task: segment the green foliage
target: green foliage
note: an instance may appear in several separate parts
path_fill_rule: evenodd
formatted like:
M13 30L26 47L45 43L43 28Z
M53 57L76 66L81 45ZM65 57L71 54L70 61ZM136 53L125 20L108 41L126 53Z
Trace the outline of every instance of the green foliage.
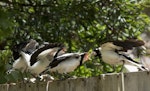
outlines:
M7 63L8 65L8 60L10 60L11 56L11 51L9 50L1 50L0 53L0 74L1 78L0 79L0 83L3 83L7 81L5 77L6 73L5 73L7 69L6 70Z
M10 50L15 43L18 42L30 39L31 38L38 40L40 42L44 41L53 42L60 42L65 43L68 47L68 52L88 51L93 49L93 48L97 47L102 43L111 40L120 40L128 38L138 38L142 31L147 31L148 27L149 27L150 21L149 17L142 12L145 7L142 6L147 4L141 2L136 0L132 0L132 2L129 0L14 0L10 1L10 0L4 1L6 0L1 0L0 3L0 50L2 50L0 56L1 61L0 65L1 77L0 83L15 81L21 78L16 74L20 73L15 73L11 75L7 75L5 74L7 66L9 61L12 61L11 54ZM111 71L112 71L112 67L106 64L106 66L100 64L99 58L94 58L79 68L73 73L71 75L81 76L85 77L94 76Z

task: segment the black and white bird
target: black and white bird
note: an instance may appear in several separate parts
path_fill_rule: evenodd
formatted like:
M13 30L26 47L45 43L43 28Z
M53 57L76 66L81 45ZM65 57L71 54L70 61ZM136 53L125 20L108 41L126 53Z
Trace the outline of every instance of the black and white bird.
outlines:
M46 71L55 72L61 74L65 74L73 71L84 63L88 60L88 53L86 52L82 53L66 53L55 58L54 59L49 65L47 69L46 70Z
M43 46L33 53L30 60L30 65L29 69L28 69L31 74L35 77L38 77L41 72L43 72L50 63L54 58L65 53L65 46L63 44L57 43L50 43L48 44L47 44Z
M17 44L12 48L12 52L14 61L12 65L12 68L7 71L7 73L11 73L13 71L18 70L23 73L23 72L27 71L27 69L29 66L30 54L32 54L32 53L36 48L38 45L38 44L35 40L31 39L31 40L26 42L22 42L18 44Z
M101 47L95 49L94 52L95 55L101 57L104 62L114 66L115 65L121 65L123 64L126 69L131 72L131 71L135 71L135 69L137 70L141 69L139 70L146 70L146 69L143 65L136 61L135 61L131 58L124 54L124 52L127 52L127 50L131 50L134 47L138 47L144 45L144 42L142 40L138 40L130 39L132 40L118 41L113 41L102 44Z

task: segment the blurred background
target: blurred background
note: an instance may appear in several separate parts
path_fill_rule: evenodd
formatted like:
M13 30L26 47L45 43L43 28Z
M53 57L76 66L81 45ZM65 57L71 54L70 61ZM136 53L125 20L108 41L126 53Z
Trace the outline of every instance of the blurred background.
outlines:
M64 43L67 47L69 52L81 52L93 50L94 48L98 47L103 43L107 41L113 40L138 39L143 39L146 44L145 48L150 48L150 35L150 0L0 0L0 83L15 82L21 79L21 75L17 72L12 73L14 74L7 75L5 73L10 66L11 68L12 58L12 53L11 48L17 43L22 41L26 41L32 38L40 42L59 42ZM112 68L110 65L106 64L103 65L98 62L101 61L97 58L93 58L82 66L78 68L75 72L70 73L70 75L80 77L85 77L96 76L105 73L111 72ZM115 71L119 70L120 66L119 65Z

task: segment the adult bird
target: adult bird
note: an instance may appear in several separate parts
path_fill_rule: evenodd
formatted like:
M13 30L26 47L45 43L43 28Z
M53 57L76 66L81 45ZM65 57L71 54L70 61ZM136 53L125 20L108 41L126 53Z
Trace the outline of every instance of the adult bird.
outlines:
M50 63L54 58L65 53L65 46L63 44L59 43L51 43L44 45L34 52L31 57L30 62L29 72L35 77L38 77L41 72L43 72Z
M12 68L7 71L7 73L11 73L13 71L18 70L22 72L22 73L26 71L27 71L27 69L29 66L30 54L35 50L38 45L38 42L34 41L36 40L31 39L31 40L24 42L20 42L22 43L16 44L17 45L13 46L12 51L14 61L12 65Z
M54 59L49 65L45 71L56 72L54 73L64 74L69 73L73 71L87 61L89 57L87 52L83 52L85 53L66 53L60 56L58 56L55 58Z
M123 64L128 71L132 71L135 67L138 69L142 70L146 70L146 69L143 65L136 61L135 61L131 58L124 54L124 52L127 52L127 50L131 50L134 47L138 47L144 45L144 42L142 40L138 40L132 39L131 40L119 41L113 41L107 42L101 45L101 46L102 47L96 48L96 50L94 50L95 55L101 57L104 62L114 66L115 65L119 65Z

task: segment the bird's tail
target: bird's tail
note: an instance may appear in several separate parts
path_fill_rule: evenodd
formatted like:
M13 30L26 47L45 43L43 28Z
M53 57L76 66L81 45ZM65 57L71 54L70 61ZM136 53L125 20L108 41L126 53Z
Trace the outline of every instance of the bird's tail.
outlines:
M144 71L148 70L145 66L138 62L129 57L125 56L127 55L121 55L124 56L127 60L125 67L129 72L136 71L141 71L139 70Z
M127 71L130 72L136 72L142 70L140 71L144 71L148 69L143 68L142 66L140 67L134 66L136 65L131 65L125 64L124 66Z
M150 57L146 56L142 56L141 59L142 64L147 68L150 70Z

